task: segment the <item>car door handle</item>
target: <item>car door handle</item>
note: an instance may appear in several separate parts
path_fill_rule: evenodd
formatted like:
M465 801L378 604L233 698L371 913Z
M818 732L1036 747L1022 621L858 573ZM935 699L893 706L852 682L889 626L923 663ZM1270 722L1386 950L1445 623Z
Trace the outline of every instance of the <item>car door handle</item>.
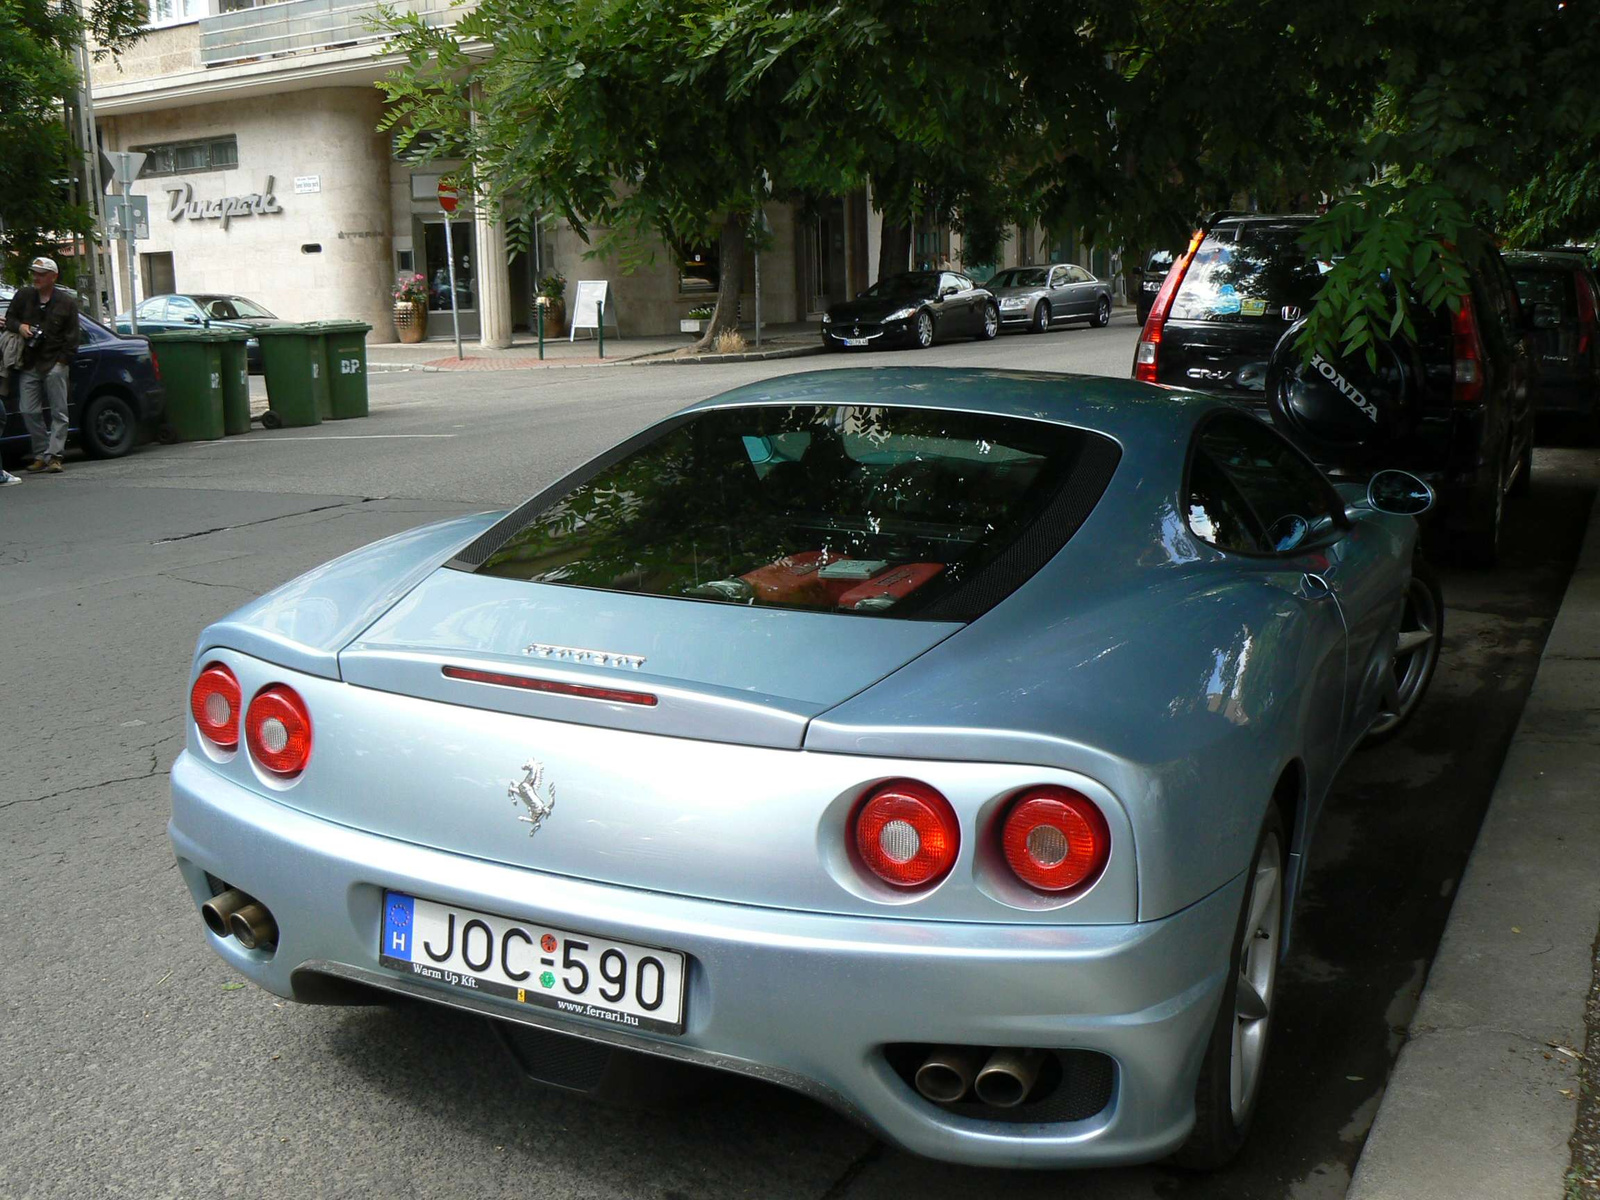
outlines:
M1303 576L1299 591L1302 597L1309 600L1318 600L1332 595L1333 589L1324 577L1315 573L1307 572Z

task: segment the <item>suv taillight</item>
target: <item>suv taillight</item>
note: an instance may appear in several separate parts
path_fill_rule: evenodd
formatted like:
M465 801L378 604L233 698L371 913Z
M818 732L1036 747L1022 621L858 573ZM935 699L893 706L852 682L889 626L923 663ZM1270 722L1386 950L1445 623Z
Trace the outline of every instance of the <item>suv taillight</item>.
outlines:
M1146 319L1136 350L1133 375L1136 380L1153 383L1158 381L1159 349L1165 324L1175 295L1204 236L1204 230L1197 230L1193 235L1186 251L1168 272Z
M1485 373L1484 348L1470 295L1462 295L1458 308L1452 318L1454 369L1453 402L1458 405L1475 406L1482 403L1485 389Z
M1596 298L1588 277L1580 272L1575 275L1574 282L1576 286L1579 333L1577 348L1577 355L1581 357L1587 354L1593 342L1597 324Z

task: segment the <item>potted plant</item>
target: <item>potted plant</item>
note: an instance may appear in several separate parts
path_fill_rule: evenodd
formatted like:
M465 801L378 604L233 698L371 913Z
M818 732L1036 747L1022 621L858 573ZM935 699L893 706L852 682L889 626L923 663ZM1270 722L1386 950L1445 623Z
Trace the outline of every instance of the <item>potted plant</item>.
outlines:
M558 336L566 331L566 313L564 297L566 282L564 275L558 271L552 271L538 280L537 291L538 302L545 307L546 315L545 327L547 335Z
M714 312L714 304L702 304L690 309L680 321L680 331L698 337L703 334Z
M425 277L419 273L400 275L393 290L394 303L393 314L397 334L401 343L418 343L425 339L427 322L427 286Z

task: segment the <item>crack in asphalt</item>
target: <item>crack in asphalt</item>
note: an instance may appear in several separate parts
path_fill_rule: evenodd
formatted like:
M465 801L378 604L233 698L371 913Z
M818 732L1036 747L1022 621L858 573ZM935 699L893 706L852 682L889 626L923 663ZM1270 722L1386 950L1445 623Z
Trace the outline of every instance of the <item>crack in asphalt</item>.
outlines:
M62 796L125 782L134 782L170 774L170 768L164 771L159 769L158 755L151 751L150 756L151 761L149 769L141 774L99 781L94 783L67 788L41 796L17 798L0 804L0 812L16 805L42 802Z
M846 1194L860 1176L864 1172L881 1158L886 1147L883 1142L875 1140L865 1150L849 1163L843 1172L821 1196L819 1200L838 1200Z
M363 497L356 500L336 503L241 523L226 525L153 541L150 545L157 546L195 539L223 532L246 528L288 519L341 508L346 508L370 502L375 498Z
M246 588L239 585L202 581L178 575L169 571L156 572L157 575L177 581L205 587L240 591L252 596L258 594L254 589Z

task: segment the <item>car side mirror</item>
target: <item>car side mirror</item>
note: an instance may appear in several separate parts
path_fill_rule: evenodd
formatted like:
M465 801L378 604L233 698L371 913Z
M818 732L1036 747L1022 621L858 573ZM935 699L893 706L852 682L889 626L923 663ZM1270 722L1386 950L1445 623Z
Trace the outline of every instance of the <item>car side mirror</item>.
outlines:
M953 286L948 286L939 290L938 298L941 299L958 294L960 289Z
M1369 481L1366 494L1367 504L1374 510L1392 515L1419 517L1433 507L1435 500L1434 491L1427 483L1409 472L1387 468L1374 474Z
M183 323L191 325L197 325L201 324L201 318L193 315L188 315L183 318Z

